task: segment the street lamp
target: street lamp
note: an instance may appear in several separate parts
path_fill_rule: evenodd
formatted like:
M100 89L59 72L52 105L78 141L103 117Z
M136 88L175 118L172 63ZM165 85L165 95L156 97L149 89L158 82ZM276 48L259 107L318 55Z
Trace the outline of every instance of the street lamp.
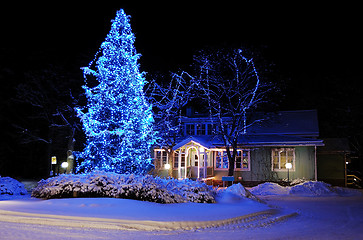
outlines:
M285 166L288 171L288 184L289 182L289 171L292 167L292 163L286 163Z

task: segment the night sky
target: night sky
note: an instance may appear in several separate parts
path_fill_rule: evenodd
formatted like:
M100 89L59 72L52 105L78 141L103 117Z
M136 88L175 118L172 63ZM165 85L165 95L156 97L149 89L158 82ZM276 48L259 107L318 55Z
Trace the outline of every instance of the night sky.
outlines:
M65 4L26 5L7 7L2 8L2 34L1 41L5 42L2 47L22 48L26 51L40 49L47 51L52 50L59 50L56 57L72 59L81 52L92 54L96 52L110 28L110 20L113 19L117 10L123 7L127 14L132 16L131 24L136 37L136 48L143 56L141 62L143 70L150 71L178 69L181 65L190 64L194 53L205 46L251 46L265 49L267 59L276 64L278 69L287 74L298 75L302 73L324 74L329 73L344 73L348 71L354 71L357 66L356 57L362 54L360 24L357 6L338 5L310 5L306 4L278 5L273 4L265 5L240 2L236 5L217 2L213 4L189 4L184 1L179 3L165 4L158 4L124 1L109 4L105 3L89 3L85 5Z
M273 65L272 70L276 79L267 80L279 82L281 90L281 99L278 100L278 110L318 109L321 134L325 137L347 137L358 143L361 149L363 127L359 120L362 116L361 82L362 78L362 47L361 18L358 5L336 4L323 5L294 3L283 5L241 2L230 4L219 2L200 3L183 1L177 2L149 3L142 1L109 1L89 2L84 5L74 2L61 1L57 4L34 4L12 3L1 8L0 71L2 107L14 94L16 86L25 81L22 76L24 72L46 68L51 64L59 66L67 78L71 79L78 90L83 83L82 74L79 68L88 65L109 31L111 23L118 9L123 8L127 14L131 16L131 25L136 38L136 50L143 55L140 61L142 70L148 73L176 71L187 68L192 62L193 56L197 51L205 47L245 47L259 50L265 60ZM3 115L1 121L12 122L10 118Z

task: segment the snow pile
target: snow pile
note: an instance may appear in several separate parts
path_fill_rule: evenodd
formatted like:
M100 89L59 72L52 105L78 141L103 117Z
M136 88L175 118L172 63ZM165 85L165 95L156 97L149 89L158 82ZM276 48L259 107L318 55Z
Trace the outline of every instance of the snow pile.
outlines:
M130 174L119 174L99 171L97 172L82 174L66 174L40 181L32 193L33 197L50 199L51 198L86 197L107 197L133 199L161 203L181 203L186 202L211 203L215 203L215 191L204 183L199 182L186 179L181 181L174 179L162 179L158 177L154 177L150 175L142 176Z
M335 192L333 187L329 184L323 182L317 181L306 181L308 182L301 183L294 186L290 187L289 194L296 195L300 195L319 196L326 196L337 195L337 193Z
M250 193L257 195L287 195L308 196L322 196L320 197L329 196L357 196L361 195L361 192L357 190L331 186L330 184L319 181L306 181L301 183L294 186L289 187L285 187L281 186L276 183L267 182L259 185L250 189Z
M276 183L268 182L261 184L250 189L250 192L255 195L284 195L289 193L289 187L283 187Z
M227 188L218 192L218 197L217 201L219 202L228 203L233 203L231 202L239 201L244 198L247 198L261 202L261 201L243 186L242 184L238 183L239 184L234 184Z
M16 180L12 178L8 177L0 177L0 195L5 195L3 194L12 195L23 195L27 194L27 190L25 188L23 184Z

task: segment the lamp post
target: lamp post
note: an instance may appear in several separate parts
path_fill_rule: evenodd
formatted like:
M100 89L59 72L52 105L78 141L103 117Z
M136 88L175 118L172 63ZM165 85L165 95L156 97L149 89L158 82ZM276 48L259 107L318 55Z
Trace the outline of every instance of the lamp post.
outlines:
M288 183L290 183L289 178L289 171L292 167L292 163L286 163L285 166L288 171L288 175L287 173L288 179Z

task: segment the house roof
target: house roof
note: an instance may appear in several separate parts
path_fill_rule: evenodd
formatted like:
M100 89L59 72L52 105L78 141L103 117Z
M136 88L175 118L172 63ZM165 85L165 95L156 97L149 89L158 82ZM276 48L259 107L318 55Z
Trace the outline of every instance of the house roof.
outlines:
M246 134L239 137L238 142L239 147L251 147L274 146L324 146L323 140L316 139L296 136L282 135L271 135L273 134L265 135L260 135ZM214 148L223 147L224 145L223 139L219 136L189 136L180 140L173 148L173 151L191 142L198 144L206 148Z
M247 118L247 123L252 125L247 129L247 133L242 135L238 139L238 145L242 147L276 146L324 146L323 140L316 139L319 135L318 119L316 110L305 110L301 111L282 111L274 113L255 113ZM178 142L173 148L175 150L191 142L198 144L206 148L216 148L225 146L222 136L215 136L199 135L197 136L186 136L180 138ZM183 123L198 123L202 122L207 123L211 120L209 117L199 117L193 118L183 117ZM226 121L228 121L228 117L226 117ZM256 124L250 124L254 122Z
M296 111L283 111L266 113L260 112L255 112L250 114L247 118L247 125L251 123L251 126L247 128L247 134L258 134L267 135L271 134L276 135L292 135L310 137L318 137L319 135L318 118L316 110L298 110ZM211 121L210 117L206 116L199 116L197 117L183 117L182 121L185 123L210 123ZM228 117L224 117L226 122L230 121ZM218 122L217 118L214 118L213 121Z
M251 117L250 122L261 119L263 120L259 123L254 124L246 130L250 134L258 134L267 135L271 134L286 135L291 135L311 137L318 137L319 135L318 119L316 110L302 110L298 111L282 111L274 113L256 113Z

